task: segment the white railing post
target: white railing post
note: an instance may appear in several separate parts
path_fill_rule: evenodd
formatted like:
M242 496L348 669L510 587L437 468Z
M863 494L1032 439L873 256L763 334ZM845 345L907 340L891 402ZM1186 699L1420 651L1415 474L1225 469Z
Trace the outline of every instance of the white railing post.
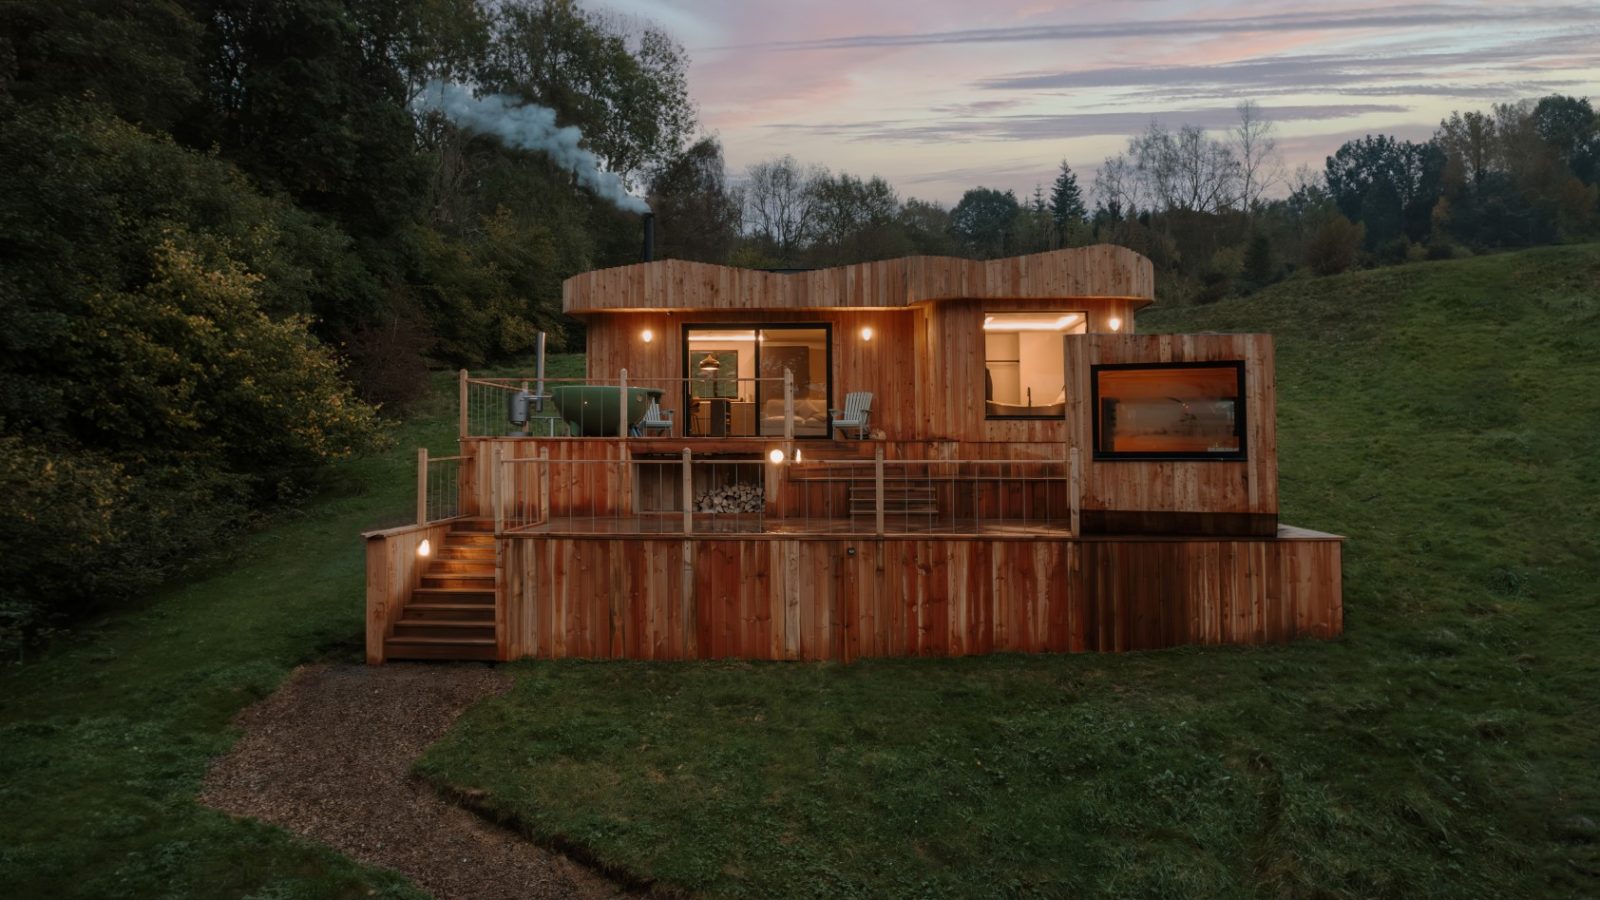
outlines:
M504 533L504 461L502 457L502 449L497 442L493 449L491 459L492 474L491 493L491 504L493 508L494 528L494 533L498 536Z
M459 414L459 439L463 440L469 437L469 396L468 371L463 368L458 371Z
M792 370L786 367L784 371L784 431L783 436L786 441L792 441L794 437L794 378Z
M688 534L693 532L693 509L694 505L692 467L692 454L690 449L686 447L682 449L681 460L681 481L683 516L683 533Z
M417 453L417 495L416 508L417 514L416 525L425 525L428 520L428 451L426 447L419 447Z
M619 437L624 438L628 437L630 422L628 408L629 404L628 383L628 373L627 368L620 369L619 386Z
M874 468L875 490L875 527L877 535L883 535L885 531L885 491L884 468L884 455L883 446L881 442L875 447Z

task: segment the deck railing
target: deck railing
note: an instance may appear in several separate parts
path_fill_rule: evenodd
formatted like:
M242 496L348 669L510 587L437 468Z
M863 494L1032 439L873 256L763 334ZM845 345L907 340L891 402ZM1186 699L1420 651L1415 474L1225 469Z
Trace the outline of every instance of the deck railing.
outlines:
M1060 459L885 459L880 446L872 458L814 458L803 447L762 460L698 457L687 447L675 454L625 459L554 459L544 447L536 457L507 458L496 446L491 463L491 504L496 534L504 536L551 534L610 535L787 534L832 535L1076 535L1079 527L1080 463L1076 449Z
M590 430L621 437L690 436L791 438L828 432L828 399L814 396L824 386L798 384L788 369L782 377L633 378L625 368L614 378L545 378L544 397L537 397L538 384L534 379L472 377L463 369L459 374L460 438L517 437L581 437L555 405L551 392L562 386L587 386L617 390L617 399L603 415L617 415L615 422L581 414L576 418ZM635 418L637 406L626 401L631 388L658 391L660 409L670 414L671 427L640 425ZM509 411L518 395L534 398L524 423L513 421Z
M459 516L463 514L462 497L463 462L468 458L463 456L430 457L427 448L418 448L416 513L418 526Z

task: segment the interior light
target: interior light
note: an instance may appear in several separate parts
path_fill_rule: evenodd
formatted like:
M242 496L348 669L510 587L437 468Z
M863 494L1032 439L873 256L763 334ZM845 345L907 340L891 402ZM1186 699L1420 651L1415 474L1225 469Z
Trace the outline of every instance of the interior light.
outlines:
M654 334L652 330L647 328L641 332L641 338L643 342L648 343L653 342Z
M984 331L1012 332L1029 331L1062 331L1071 326L1079 316L1074 313L1061 315L1047 315L1039 317L1009 316L986 315L983 326Z
M1114 332L1120 330L1122 321L1119 317L1113 316L1108 321L1109 328Z
M802 453L800 449L796 449L794 456L794 462L799 463L802 461Z
M785 455L782 449L775 448L769 452L768 457L770 462L774 464L780 464L784 461Z
M429 539L422 540L417 549L418 556L423 557L429 557L431 550Z
M871 341L875 331L869 326L860 329L860 338L864 341Z
M705 357L700 362L698 367L701 372L708 373L714 373L720 370L721 366L720 363L713 354L707 353Z

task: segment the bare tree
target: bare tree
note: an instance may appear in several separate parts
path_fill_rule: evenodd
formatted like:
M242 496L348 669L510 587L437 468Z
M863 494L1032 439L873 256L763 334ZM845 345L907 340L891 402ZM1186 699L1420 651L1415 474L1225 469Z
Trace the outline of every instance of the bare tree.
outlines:
M1239 121L1232 131L1232 144L1239 166L1240 204L1247 213L1253 210L1266 192L1282 182L1285 175L1285 168L1277 147L1273 123L1265 118L1254 100L1245 100L1238 105Z
M1146 205L1147 199L1142 181L1133 164L1123 155L1106 158L1096 175L1094 186L1094 194L1099 203L1117 218L1136 215L1138 210Z
M1231 148L1221 142L1208 138L1203 128L1190 125L1181 126L1176 133L1168 131L1153 122L1145 134L1130 139L1129 152L1135 172L1152 199L1164 209L1214 213L1232 207L1239 198L1240 165Z
M744 190L746 221L755 233L770 242L779 259L786 263L792 263L815 228L815 182L826 176L826 172L818 167L800 165L791 154L777 159L755 164L749 167Z

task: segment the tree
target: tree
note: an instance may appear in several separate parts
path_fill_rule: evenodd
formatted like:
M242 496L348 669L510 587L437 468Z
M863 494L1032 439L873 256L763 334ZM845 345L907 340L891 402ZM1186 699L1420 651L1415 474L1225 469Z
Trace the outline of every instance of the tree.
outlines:
M704 137L655 173L650 183L650 204L656 215L658 258L675 258L726 264L741 223L741 199L728 186L721 144L713 137Z
M893 224L900 205L893 188L879 175L863 180L841 172L837 177L823 174L809 183L813 225L812 232L811 261L817 265L837 265L892 257L905 253L905 241Z
M978 258L991 258L1005 255L1010 245L1013 229L1021 210L1014 192L978 187L967 191L951 213L950 231L963 251Z
M827 175L826 171L816 167L802 167L793 156L787 155L778 159L755 164L748 168L744 191L746 220L757 236L766 242L781 265L794 265L804 244L809 241L815 228L813 183Z
M1264 194L1283 179L1283 163L1277 149L1273 123L1263 117L1259 106L1252 100L1247 100L1236 106L1240 119L1231 133L1234 153L1238 166L1240 205L1247 212L1253 211L1260 203Z
M1341 273L1352 266L1363 241L1363 227L1350 221L1341 215L1333 215L1325 220L1316 230L1307 244L1304 263L1317 274L1325 276Z
M938 203L909 198L901 207L896 217L896 225L910 246L910 252L922 255L953 255L955 251L950 229L950 212Z
M1377 248L1401 239L1423 242L1431 226L1432 211L1442 192L1445 155L1437 144L1400 141L1385 135L1369 136L1343 144L1333 156L1327 158L1324 176L1329 194L1346 219L1364 224L1368 248Z
M1065 245L1072 230L1082 225L1087 220L1087 211L1077 179L1067 161L1063 160L1050 192L1050 214L1056 230L1058 242Z
M1134 171L1144 184L1146 191L1163 210L1180 210L1205 213L1216 213L1235 206L1239 197L1240 166L1230 147L1207 137L1204 130L1196 126L1184 125L1176 132L1169 132L1153 121L1145 134L1130 139L1128 155L1132 161Z

